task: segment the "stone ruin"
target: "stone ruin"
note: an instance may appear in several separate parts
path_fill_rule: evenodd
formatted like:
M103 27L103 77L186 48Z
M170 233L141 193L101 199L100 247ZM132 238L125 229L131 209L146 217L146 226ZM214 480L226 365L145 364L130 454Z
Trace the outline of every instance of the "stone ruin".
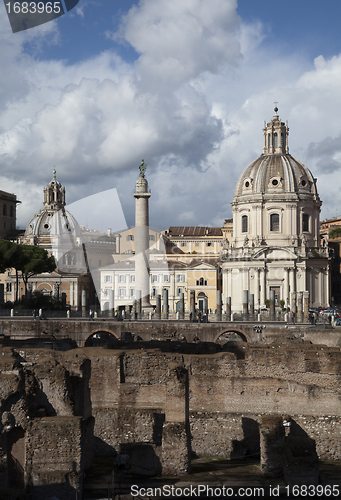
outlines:
M341 349L307 344L266 345L256 346L238 342L238 346L210 354L195 353L161 349L106 349L99 347L89 347L60 352L42 349L3 347L0 358L0 391L1 413L0 442L0 484L23 490L26 498L43 499L53 494L63 500L74 499L76 490L80 495L83 487L83 472L91 465L93 456L128 454L132 474L181 476L190 472L191 456L238 458L260 455L262 472L270 477L283 476L289 484L297 484L301 481L315 484L318 479L318 459L341 460L341 422L340 387Z

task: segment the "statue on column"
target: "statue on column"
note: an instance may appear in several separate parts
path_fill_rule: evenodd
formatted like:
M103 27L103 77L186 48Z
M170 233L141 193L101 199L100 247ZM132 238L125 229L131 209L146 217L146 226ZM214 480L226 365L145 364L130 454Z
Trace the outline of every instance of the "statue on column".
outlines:
M142 159L139 166L140 176L143 177L144 177L147 165L144 161L143 157Z

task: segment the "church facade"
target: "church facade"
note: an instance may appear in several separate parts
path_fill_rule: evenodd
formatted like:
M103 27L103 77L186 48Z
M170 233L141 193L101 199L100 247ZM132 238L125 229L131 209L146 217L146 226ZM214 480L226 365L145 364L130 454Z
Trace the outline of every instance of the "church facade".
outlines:
M226 243L221 253L223 284L223 296L224 304L231 302L231 311L240 312L247 296L254 303L255 309L264 307L271 296L275 298L275 303L299 313L307 312L308 307L328 306L330 301L330 284L329 269L330 259L328 246L321 246L319 230L319 219L321 203L318 193L315 179L308 168L289 154L288 140L289 130L287 123L280 122L277 106L273 119L264 125L264 146L262 155L251 163L240 176L232 203L233 221L233 238L231 244Z

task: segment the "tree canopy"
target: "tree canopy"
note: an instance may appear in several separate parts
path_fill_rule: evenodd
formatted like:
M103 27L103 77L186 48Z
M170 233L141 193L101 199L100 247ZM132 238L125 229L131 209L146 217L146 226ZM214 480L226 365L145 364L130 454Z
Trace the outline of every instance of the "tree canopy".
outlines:
M26 295L28 279L34 275L46 272L53 272L56 268L56 263L53 256L49 256L47 251L40 247L29 245L16 244L6 240L0 240L0 272L5 272L6 269L15 268L17 272L20 271L25 287L25 293Z

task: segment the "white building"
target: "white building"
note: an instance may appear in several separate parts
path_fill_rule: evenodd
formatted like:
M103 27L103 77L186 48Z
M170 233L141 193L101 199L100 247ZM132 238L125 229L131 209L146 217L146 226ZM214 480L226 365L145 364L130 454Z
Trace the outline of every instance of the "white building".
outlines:
M232 311L241 311L243 303L243 290L254 296L255 307L263 306L270 297L270 291L274 290L276 303L283 301L295 310L301 311L309 306L328 306L330 297L329 264L329 248L320 246L319 221L321 202L317 191L316 180L308 168L289 154L288 141L288 126L279 119L276 108L272 121L264 125L264 145L263 154L249 165L242 174L237 184L232 204L233 214L233 238L231 246L221 252L223 279L223 297L224 305L230 296Z

